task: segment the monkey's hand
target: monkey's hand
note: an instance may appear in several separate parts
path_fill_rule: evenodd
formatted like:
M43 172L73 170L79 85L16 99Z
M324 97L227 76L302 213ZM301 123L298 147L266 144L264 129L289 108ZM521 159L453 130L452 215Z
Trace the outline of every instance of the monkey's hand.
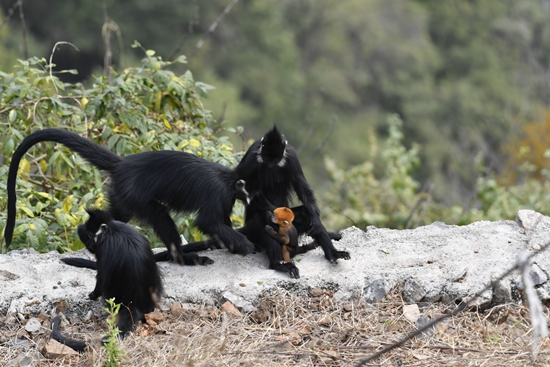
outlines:
M288 273L291 278L295 278L296 279L300 278L299 271L299 270L292 262L288 262L283 261L274 264L270 267L274 270L280 271L283 272Z
M265 231L272 236L277 236L277 232L269 225L265 225Z

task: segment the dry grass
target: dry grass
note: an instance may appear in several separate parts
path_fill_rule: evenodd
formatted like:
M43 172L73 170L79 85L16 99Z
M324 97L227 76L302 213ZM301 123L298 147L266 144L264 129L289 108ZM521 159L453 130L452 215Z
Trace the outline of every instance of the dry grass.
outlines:
M340 304L332 296L331 292L316 289L310 297L299 297L283 291L263 295L257 311L241 317L230 316L216 308L199 307L194 310L181 309L162 313L157 325L142 325L120 344L126 355L122 366L355 366L366 356L402 338L416 327L403 316L403 303L397 292L382 303L371 305L360 302ZM536 362L531 361L531 343L528 313L525 307L511 304L494 308L485 312L465 312L448 319L429 334L414 338L403 347L395 349L364 366L544 366L550 364L550 342L545 339ZM52 360L39 356L43 345L50 337L47 329L41 334L29 336L20 324L8 328L5 318L0 320L0 366L17 365L25 356L34 360L32 366L100 366L106 352L95 346L78 358ZM99 321L78 324L64 330L66 334L81 338L85 335L99 337L101 330ZM439 304L431 304L421 309L421 316L432 319L453 309ZM7 346L17 337L27 340L29 344L19 347ZM45 319L43 324L48 325L49 320Z

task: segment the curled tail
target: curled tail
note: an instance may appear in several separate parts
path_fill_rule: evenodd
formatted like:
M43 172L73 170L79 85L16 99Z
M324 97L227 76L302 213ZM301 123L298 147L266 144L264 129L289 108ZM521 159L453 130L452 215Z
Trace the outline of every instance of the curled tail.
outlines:
M91 164L102 170L112 172L115 168L122 160L122 158L100 145L75 133L61 129L49 128L34 132L25 138L17 148L12 157L8 174L7 188L8 204L7 217L4 237L6 241L6 249L11 243L15 224L16 208L16 196L15 187L19 164L26 152L34 145L40 142L47 141L56 142L64 145L72 151L77 153Z
M69 338L62 335L59 329L61 320L61 317L57 314L52 321L52 333L51 335L53 339L79 352L84 352L89 342L85 341L81 341Z

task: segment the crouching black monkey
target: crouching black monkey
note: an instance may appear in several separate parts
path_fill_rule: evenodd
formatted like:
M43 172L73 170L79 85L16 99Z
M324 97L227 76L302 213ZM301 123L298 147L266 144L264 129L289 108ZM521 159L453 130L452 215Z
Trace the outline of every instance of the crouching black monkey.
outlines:
M255 246L242 234L232 229L230 216L235 199L242 196L242 190L236 187L236 183L240 179L234 170L216 163L211 162L188 153L175 151L152 151L135 154L123 158L90 140L68 131L60 129L44 129L28 135L18 147L13 155L8 174L7 194L8 198L8 212L4 236L8 247L11 242L15 223L16 207L15 184L19 163L26 151L39 142L46 141L56 142L64 145L81 156L96 167L110 173L110 184L107 191L110 206L109 210L114 220L127 222L134 217L152 226L156 234L168 249L171 259L190 265L212 263L212 259L180 251L181 240L176 226L168 211L197 214L194 225L203 232L217 238L228 248L234 252L245 254L252 252Z
M293 190L303 205L292 208L295 218L293 223L297 230L298 234L309 234L323 250L326 258L331 261L350 258L349 252L337 250L332 243L332 239L341 239L339 234L327 232L320 219L320 212L313 192L305 178L295 150L287 142L276 126L266 133L263 138L253 143L235 170L240 178L246 181L246 189L252 196L261 191L267 201L277 207L288 207ZM246 209L245 215L247 219L257 214L261 207L252 203ZM273 255L278 262L282 260L282 253L274 251ZM255 228L245 230L247 233Z
M99 210L88 210L89 218L85 224L78 227L78 235L88 250L96 256L96 263L87 260L96 266L97 270L95 289L88 295L90 299L95 300L102 296L106 299L114 298L116 303L122 304L116 325L120 329L122 337L133 329L133 325L144 319L145 314L153 311L163 293L163 284L148 240L134 228L125 223L113 220L108 212ZM52 338L78 351L83 351L88 343L67 338L62 335L59 330L60 319L54 318L52 326Z
M265 199L275 207L288 207L293 191L303 205L292 208L295 218L293 223L299 235L304 234L310 235L323 250L326 259L335 263L338 259L350 259L349 252L337 250L332 243L332 239L338 240L342 237L336 233L328 232L320 220L320 212L313 192L305 178L295 150L286 140L275 125L259 140L253 143L235 169L238 177L246 182L246 189L252 198L250 203L245 210L245 226L238 230L255 244L265 248L270 261L270 268L292 274L298 270L293 263L282 263L282 248L276 240L263 238L260 234L264 233L265 220L262 213L265 209ZM214 240L189 244L182 247L183 252L198 251L210 248L220 248L219 244Z

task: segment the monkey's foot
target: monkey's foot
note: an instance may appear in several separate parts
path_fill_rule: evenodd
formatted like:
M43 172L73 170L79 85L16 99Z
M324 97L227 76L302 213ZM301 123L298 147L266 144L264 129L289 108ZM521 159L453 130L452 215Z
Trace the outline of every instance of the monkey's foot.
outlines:
M255 251L255 246L251 243L245 243L241 244L237 245L239 246L232 245L228 246L229 251L232 253L246 255L251 253Z
M337 241L341 239L342 237L343 236L339 233L333 232L326 232L328 233L331 240L337 240Z
M183 260L185 265L192 265L190 266L199 265L207 265L212 264L215 262L213 260L207 257L199 256L195 253L189 253L183 255Z
M93 292L89 293L88 297L90 300L94 300L94 301L98 299L101 295L102 294L96 294L95 291L91 291Z
M270 267L274 270L280 271L283 272L288 273L291 278L295 278L296 279L300 278L299 271L299 269L291 262L286 262L282 261L279 263L277 263Z
M331 255L332 255L332 259L330 259L331 262L335 262L336 263L338 259L350 260L350 253L345 251L333 251Z

